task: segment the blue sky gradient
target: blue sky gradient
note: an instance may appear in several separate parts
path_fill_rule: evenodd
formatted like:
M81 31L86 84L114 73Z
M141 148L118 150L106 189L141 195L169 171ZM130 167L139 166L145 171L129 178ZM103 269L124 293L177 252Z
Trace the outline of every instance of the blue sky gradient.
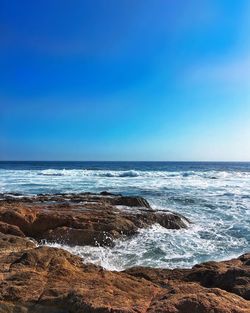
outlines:
M250 2L246 0L155 0L62 1L53 0L35 1L0 0L0 160L212 160L227 160L250 161Z

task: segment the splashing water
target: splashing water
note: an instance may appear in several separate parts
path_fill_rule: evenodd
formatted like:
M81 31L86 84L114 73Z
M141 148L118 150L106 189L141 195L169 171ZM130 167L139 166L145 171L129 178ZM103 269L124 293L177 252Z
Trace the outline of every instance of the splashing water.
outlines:
M117 240L114 247L72 247L53 244L64 248L77 255L83 257L84 262L89 262L100 265L108 269L120 270L137 265L171 268L176 267L189 267L197 263L209 260L220 260L237 256L250 250L250 163L116 163L90 163L32 163L8 164L0 162L0 192L8 192L26 194L69 192L81 192L85 191L98 192L105 190L130 195L139 195L145 197L154 209L169 210L178 212L189 218L194 223L186 230L167 230L158 225L139 231L138 235L131 238Z

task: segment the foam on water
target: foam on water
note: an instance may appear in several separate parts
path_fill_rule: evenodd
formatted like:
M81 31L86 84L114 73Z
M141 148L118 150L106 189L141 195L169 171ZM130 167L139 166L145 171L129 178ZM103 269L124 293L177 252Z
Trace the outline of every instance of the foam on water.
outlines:
M169 210L178 212L189 218L193 223L188 230L167 230L157 225L150 228L140 230L138 235L129 239L117 240L114 248L92 247L70 247L64 246L64 248L84 258L85 262L90 262L101 265L108 269L121 270L131 266L142 265L161 267L189 267L197 263L213 259L219 260L239 255L250 250L250 164L207 164L198 166L194 163L190 164L180 164L176 163L171 165L143 164L130 165L98 164L77 165L70 168L68 164L53 167L48 165L30 166L29 164L17 169L10 166L6 168L0 168L0 192L17 193L25 194L81 192L85 191L98 192L105 190L130 195L139 195L145 197L154 209Z
M211 260L219 260L236 255L233 251L236 246L239 250L246 244L246 240L242 238L236 240L213 233L213 236L206 237L207 231L198 226L193 225L189 229L180 231L174 230L168 230L156 224L147 229L141 229L138 235L130 239L124 239L116 240L114 248L106 247L75 246L73 247L52 243L46 244L53 247L63 248L68 251L83 258L84 263L92 263L103 267L108 270L121 271L127 268L135 266L147 266L165 268L190 267L199 262Z

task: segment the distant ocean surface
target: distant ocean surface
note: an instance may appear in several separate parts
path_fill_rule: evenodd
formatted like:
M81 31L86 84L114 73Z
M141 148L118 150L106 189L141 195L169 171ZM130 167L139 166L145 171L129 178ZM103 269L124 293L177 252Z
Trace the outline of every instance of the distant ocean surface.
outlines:
M101 265L108 269L120 270L137 265L168 268L181 267L190 267L197 263L210 260L221 260L234 257L250 250L250 163L182 162L0 162L0 193L16 193L32 195L40 193L95 192L107 191L127 195L139 195L145 197L154 209L164 209L178 212L189 218L194 223L186 230L167 230L156 224L148 229L142 229L137 236L124 240L118 240L114 248L92 247L63 247L70 251L83 257L85 261Z

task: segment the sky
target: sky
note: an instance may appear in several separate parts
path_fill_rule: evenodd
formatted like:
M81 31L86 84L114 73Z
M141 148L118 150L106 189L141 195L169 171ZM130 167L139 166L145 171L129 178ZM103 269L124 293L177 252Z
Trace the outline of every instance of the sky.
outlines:
M50 0L36 1L0 0L0 160L116 160L185 161L250 161L250 1L246 0L101 0L78 1Z

